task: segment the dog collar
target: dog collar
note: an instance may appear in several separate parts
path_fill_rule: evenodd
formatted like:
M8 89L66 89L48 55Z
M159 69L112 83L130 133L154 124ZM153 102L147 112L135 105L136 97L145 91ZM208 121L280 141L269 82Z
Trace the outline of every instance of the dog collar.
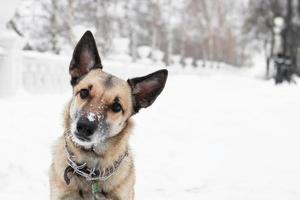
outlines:
M115 161L113 163L110 167L106 168L102 171L101 169L91 168L87 167L87 163L79 164L74 161L75 156L70 153L67 146L67 143L65 143L65 153L67 157L67 161L68 167L67 166L64 172L64 180L68 186L70 182L70 178L68 177L68 173L71 173L76 174L83 177L88 181L95 181L99 180L101 181L105 181L115 174L120 166L122 162L128 155L128 150Z

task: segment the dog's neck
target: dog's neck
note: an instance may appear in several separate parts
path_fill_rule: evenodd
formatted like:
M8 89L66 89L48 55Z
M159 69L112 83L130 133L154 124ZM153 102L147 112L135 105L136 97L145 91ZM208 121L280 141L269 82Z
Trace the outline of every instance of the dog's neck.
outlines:
M128 141L129 137L133 124L132 120L128 120L128 122L126 126L120 133L113 137L108 139L106 142L91 149L85 149L75 144L68 135L68 131L65 131L64 135L69 151L76 157L76 162L81 163L87 163L88 166L91 167L99 166L99 169L104 169L110 166L125 153L128 152ZM69 130L69 115L65 115L64 126L64 130ZM68 109L65 111L68 112Z

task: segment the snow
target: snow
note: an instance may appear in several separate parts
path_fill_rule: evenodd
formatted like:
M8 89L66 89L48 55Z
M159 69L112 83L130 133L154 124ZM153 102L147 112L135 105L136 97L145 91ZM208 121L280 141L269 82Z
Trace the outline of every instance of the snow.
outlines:
M96 120L96 114L93 113L89 113L87 117L89 121L93 122L94 121Z
M2 33L3 31L2 29L6 26L4 25L8 22L7 21L11 19L14 13L15 9L20 1L21 0L11 0L13 1L6 2L1 4L0 9L0 29Z
M201 199L210 200L296 200L300 199L300 162L299 155L300 149L299 140L300 86L284 84L276 87L273 82L260 80L245 76L226 73L211 76L197 75L177 75L171 74L164 91L154 104L150 108L142 110L134 117L135 127L131 140L131 145L135 155L137 176L136 187L136 199L149 200L169 200L180 199L197 200ZM62 134L62 110L72 92L56 95L32 95L25 92L19 92L18 96L0 99L1 120L0 149L1 162L0 171L0 199L10 200L21 199L49 199L48 169L51 162L51 147L56 138Z

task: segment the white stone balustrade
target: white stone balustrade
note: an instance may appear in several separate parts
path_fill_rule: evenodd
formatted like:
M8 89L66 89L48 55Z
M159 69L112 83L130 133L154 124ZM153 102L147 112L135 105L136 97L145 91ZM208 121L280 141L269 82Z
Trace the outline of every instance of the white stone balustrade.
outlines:
M192 68L193 66L193 59L194 58L188 57L184 59L185 67L188 68Z
M19 74L20 66L20 62L21 58L20 55L20 51L22 46L22 42L20 38L13 32L6 29L6 23L12 18L19 1L20 0L11 0L1 4L0 11L0 49L1 47L0 56L0 96L7 96L14 95L18 87L18 80L20 80Z
M172 65L175 66L180 66L181 68L181 64L180 61L181 63L181 59L180 55L173 55L172 57L171 55Z
M199 69L205 67L205 64L203 60L197 60L196 63L197 68Z
M34 93L57 93L64 92L70 89L70 78L68 72L68 68L70 60L63 57L52 55L33 52L24 52L23 55L22 80L22 85L25 90Z
M130 56L129 55L129 46L130 42L128 38L117 37L119 38L114 38L112 42L112 51L110 55L108 55L109 60L110 59L114 59L126 62L128 62L132 61L132 57Z
M154 50L151 52L153 60L157 63L161 64L162 63L163 63L164 54L165 53L160 50L156 49L157 50Z
M139 58L138 62L145 64L150 64L151 62L151 60L149 58L151 52L151 48L148 46L141 46L137 48L137 51Z

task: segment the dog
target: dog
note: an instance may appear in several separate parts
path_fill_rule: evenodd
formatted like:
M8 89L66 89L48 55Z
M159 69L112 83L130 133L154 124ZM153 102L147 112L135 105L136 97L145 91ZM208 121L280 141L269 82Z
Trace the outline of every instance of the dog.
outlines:
M140 109L149 107L153 103L164 88L168 75L168 71L164 69L155 72L146 76L129 79L126 81L103 71L101 60L97 48L95 40L91 32L87 31L79 41L74 50L72 59L70 63L69 70L73 92L72 98L67 105L64 112L64 133L54 145L53 160L50 169L50 194L51 200L73 200L92 199L115 200L134 200L135 172L133 158L128 142L133 125L131 117L139 112Z

